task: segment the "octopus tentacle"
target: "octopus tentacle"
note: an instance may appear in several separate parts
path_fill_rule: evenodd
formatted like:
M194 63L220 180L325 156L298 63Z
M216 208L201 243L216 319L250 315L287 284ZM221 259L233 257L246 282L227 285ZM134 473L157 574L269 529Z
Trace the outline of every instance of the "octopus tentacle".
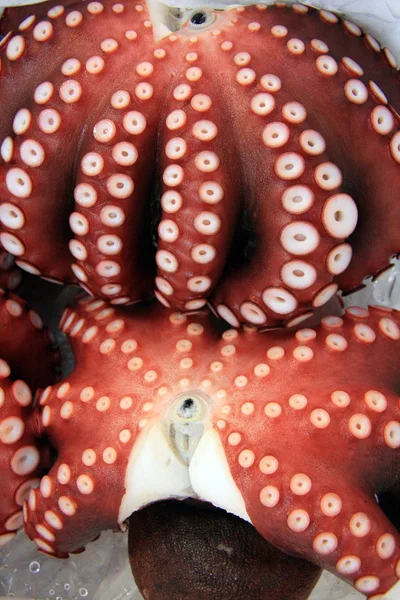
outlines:
M146 34L146 28L140 41L136 42L137 33L127 34L123 17L109 9L107 17L89 6L84 19L80 11L70 11L60 20L61 15L43 22L49 30L48 36L36 41L34 27L32 43L39 46L39 57L46 53L46 42L67 39L72 46L81 46L77 39L84 33L85 43L79 58L71 57L71 46L65 47L58 57L57 64L47 81L42 81L33 91L34 104L28 115L30 122L26 127L27 132L18 130L24 137L25 150L18 161L18 149L10 137L11 148L6 163L15 158L16 172L16 184L19 176L25 177L29 186L37 176L37 187L46 204L46 218L39 217L40 203L33 203L31 194L26 189L19 210L10 204L10 217L2 221L15 232L4 236L3 245L15 250L22 256L27 252L33 255L34 260L28 265L21 265L33 272L43 272L59 279L87 281L87 276L81 265L87 257L88 252L82 241L90 231L90 219L81 214L97 203L94 216L95 223L107 226L112 219L108 215L107 209L117 197L125 199L127 224L131 224L132 215L140 222L140 212L146 207L143 202L136 207L119 187L121 182L110 176L108 188L105 180L101 182L98 191L91 185L103 171L104 159L97 153L84 152L85 143L98 145L93 150L105 150L115 135L102 131L101 109L98 105L95 90L102 86L106 99L101 103L110 105L109 110L118 114L124 107L118 94L115 72L121 76L121 64L128 49L134 44L137 56L141 55ZM55 271L49 271L52 258L44 245L38 245L30 252L25 239L25 222L34 222L51 236L52 246L62 252ZM110 152L108 160L110 170L124 171L116 161L118 150ZM145 285L148 275L128 262L124 269L137 269L139 286ZM124 134L133 135L133 125L126 117ZM136 244L125 238L129 260ZM63 168L56 177L51 177L57 168L59 157L63 156ZM82 122L74 117L77 107L81 112L81 118L86 121L82 132ZM125 290L125 295L135 293L141 298L141 288L137 291ZM142 102L134 93L133 102L129 99L128 105ZM72 233L80 236L79 240L67 242ZM92 255L98 254L96 248L97 236L93 241ZM110 26L119 40L109 37ZM76 175L78 185L74 188L70 182ZM78 264L71 267L73 258L81 259ZM94 21L96 24L96 36L91 34ZM97 272L89 264L89 271L94 271L94 284ZM107 253L102 256L106 262L103 271L107 266ZM115 128L114 122L109 122L109 129ZM76 155L77 137L80 153ZM77 209L72 210L74 196ZM111 227L119 226L116 218ZM72 253L72 258L66 248L66 243ZM18 212L17 218L12 219L14 212ZM147 160L151 173L151 160ZM104 202L103 197L108 197L109 202ZM36 128L35 136L32 140L32 133ZM148 158L145 152L141 160ZM103 286L109 280L103 278ZM101 291L94 285L93 291ZM132 6L130 12L137 13ZM140 252L146 252L146 245ZM43 235L36 230L35 235ZM154 120L148 115L149 122Z
M100 45L105 57L90 57L85 66L93 73L100 68L96 63L107 62L102 76L106 81L106 101L91 121L80 151L77 184L74 191L76 211L70 218L70 224L76 239L70 242L70 250L78 262L72 267L77 278L85 283L89 290L119 305L141 299L151 290L154 273L154 253L152 249L152 208L149 199L154 192L155 162L157 144L159 112L163 110L161 90L165 84L169 60L164 48L148 48L151 32L145 11L140 12L141 20L136 28L136 7L132 6L128 14L114 14L115 24L106 14L103 18L104 27L114 29L115 38L106 38ZM135 25L136 29L126 29L128 21ZM119 74L110 79L109 72ZM132 69L131 58L136 61ZM116 82L122 78L123 86Z
M74 192L75 200L75 211L70 217L70 225L75 237L69 245L72 254L76 260L72 267L75 275L93 294L101 296L117 304L126 304L132 300L140 300L150 291L154 268L151 263L154 255L151 245L151 214L148 203L142 200L149 197L153 174L151 157L155 149L156 129L153 125L155 105L148 111L126 90L117 90L111 96L109 110L105 110L93 128L93 139L86 139L79 158L80 164Z
M2 377L0 391L0 462L4 490L0 507L0 547L12 540L15 536L17 531L23 524L22 507L30 488L39 485L44 465L37 446L37 441L30 431L26 429L25 424L28 412L27 408L32 400L32 393L28 385L20 379L13 383L10 379ZM8 370L8 364L1 358L1 365L2 371Z
M372 93L376 88L371 85L369 93L362 80L377 75L376 59L365 56L357 75L357 62L345 56L336 25L325 24L321 29L321 41L311 37L313 21L320 20L317 13L311 13L309 18L302 18L300 31L292 11L282 10L276 13L276 23L271 30L271 53L275 58L272 75L265 75L275 98L293 90L292 97L283 96L294 108L293 116L286 108L282 114L272 112L267 119L275 122L277 148L293 150L287 146L288 135L286 115L300 132L303 127L298 124L308 116L300 140L301 147L297 160L302 176L302 161L311 166L310 160L318 159L319 167L312 169L311 182L296 178L288 186L289 191L279 194L273 206L289 212L300 228L304 225L299 221L310 221L315 214L324 235L331 234L336 242L329 249L318 247L324 257L324 275L338 283L324 284L316 293L310 285L299 295L312 293L314 306L321 304L340 287L348 289L360 283L360 273L367 274L374 273L387 262L387 258L397 252L393 225L383 224L384 218L377 202L378 192L383 204L388 202L381 195L391 194L392 184L396 187L398 180L395 156L390 153L391 137L397 132L396 118L384 104L381 96ZM253 310L253 323L265 322L265 302L281 305L282 310L295 307L303 278L308 283L315 277L314 252L306 256L293 256L293 249L288 247L289 254L279 264L281 271L275 286L285 290L279 295L279 290L266 288L265 296L254 304L245 302L244 291L260 288L255 283L243 285L237 270L229 276L227 286L229 290L243 290L242 304L236 295L235 303L221 285L215 295L216 303L223 302L222 311L234 325L236 319L243 320L244 309L247 322ZM258 57L265 59L252 39L262 31L250 35L242 24L240 49L249 62L247 68L253 67ZM379 66L384 75L378 79L392 91L392 102L399 103L388 81L392 75L389 68L380 61ZM348 50L351 57L360 58L362 41L355 38ZM371 173L371 157L380 155L386 166ZM266 235L262 239L264 243L285 250L275 237L271 239ZM262 262L253 261L259 280L263 278ZM342 123L354 122L356 133L343 130ZM320 202L313 201L315 189L326 195ZM309 90L321 89L321 93L310 102ZM391 241L384 249L377 240L385 239L388 232ZM356 262L351 262L353 241L357 252ZM359 89L364 91L361 97L352 96L352 84L357 95ZM357 211L350 195L354 197L360 216L356 229ZM384 178L390 180L390 186L380 186ZM237 56L239 48L235 45L230 54ZM271 265L275 264L276 249L270 259ZM310 89L300 82L306 76ZM329 157L320 154L326 147ZM339 238L351 238L348 244ZM335 184L342 185L343 195ZM248 265L241 270L247 275ZM372 245L378 249L368 253ZM261 73L255 70L259 82ZM368 153L363 147L367 140ZM279 223L278 219L272 222L276 227ZM340 120L331 116L340 114ZM293 198L297 201L298 214ZM265 211L271 211L269 204ZM304 262L304 269L298 262Z
M40 317L33 311L28 313L24 302L12 294L6 294L0 289L0 329L10 342L2 345L0 355L0 468L3 489L0 504L0 547L12 540L23 523L22 510L23 504L31 488L39 485L41 477L49 465L48 449L36 438L34 423L31 417L33 396L36 387L55 380L54 370L55 356L50 348L48 339L43 330Z
M1 334L6 343L2 343L1 354L10 366L13 378L25 380L33 390L45 385L55 379L54 372L59 363L59 354L55 346L53 337L49 331L43 327L43 320L36 310L32 309L20 298L11 293L7 293L0 289L0 298ZM38 349L36 353L32 354L31 347Z
M205 45L196 43L192 51L186 54L182 74L173 90L165 123L163 141L164 155L161 161L163 172L162 219L158 227L159 247L156 257L158 272L156 282L158 299L168 306L173 305L186 310L198 309L205 305L207 298L220 279L224 265L228 257L232 240L242 208L239 150L232 143L228 143L224 128L231 127L217 88L211 93L209 82L212 72L212 67L207 58L208 50Z
M237 406L233 397L228 404L231 411L222 431L231 468L240 478L235 480L246 496L249 515L256 528L281 548L291 548L317 563L323 562L341 576L349 577L357 589L367 595L377 591L387 575L389 587L398 568L398 533L375 503L374 492L385 486L382 476L362 459L361 463L351 460L352 452L367 456L371 447L377 448L377 462L391 470L400 441L394 432L398 427L399 408L396 391L389 382L396 379L396 361L378 371L373 366L367 379L361 367L353 372L351 380L337 378L335 373L346 371L341 362L346 360L346 354L362 344L370 365L377 365L381 349L399 338L399 317L377 309L368 318L366 311L350 310L346 319L332 317L323 319L320 331L300 330L290 342L270 349L270 356L283 363L281 368L289 368L283 356L292 356L299 364L294 367L290 384L286 387L283 402L281 394L275 396L272 372L267 375L270 390L258 436L255 431L258 406ZM285 442L279 443L282 429L292 417L297 429L307 435L290 438L290 458L281 459L286 447ZM317 387L309 382L310 374L323 372L322 360L334 361L335 367ZM349 441L343 461L342 447L331 448L332 439ZM260 440L265 438L265 427L275 433L276 441L261 445ZM317 455L329 456L330 469L337 464L331 479L325 460L315 462ZM254 486L248 487L247 475L252 468ZM280 526L273 518L274 528L270 527L272 514L277 516ZM386 545L387 554L381 549L380 544ZM237 347L242 354L247 349ZM349 472L354 484L349 484ZM304 443L310 448L305 453ZM346 469L346 476L339 465ZM234 423L234 431L228 426Z
M192 317L151 308L122 312L97 300L85 299L64 314L61 326L71 337L78 366L66 382L45 391L39 400L43 430L58 451L58 459L39 490L32 491L27 510L27 532L35 538L38 523L47 529L39 547L58 556L77 549L106 527L116 527L145 504L170 497L197 496L251 521L264 538L280 548L329 569L367 594L384 593L399 580L400 542L398 533L376 503L374 495L391 488L390 473L398 473L398 450L400 446L400 409L397 396L400 317L394 310L352 308L343 316L324 317L320 327L268 333L225 331L221 339L205 314ZM97 518L92 515L105 480L116 490ZM44 521L49 510L58 528ZM154 475L150 484L145 476L150 464ZM74 449L67 443L73 430ZM87 431L87 420L97 425ZM88 520L88 529L81 527Z

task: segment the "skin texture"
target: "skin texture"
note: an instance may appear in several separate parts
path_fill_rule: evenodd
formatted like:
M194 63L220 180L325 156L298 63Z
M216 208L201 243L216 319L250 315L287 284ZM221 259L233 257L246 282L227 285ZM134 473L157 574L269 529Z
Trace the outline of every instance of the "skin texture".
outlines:
M212 427L218 434L234 481L243 498L248 515L258 532L277 548L331 570L371 597L387 592L400 577L400 535L376 502L375 494L385 492L398 483L400 435L399 382L399 314L384 308L347 309L345 317L324 317L320 327L293 332L277 331L264 335L252 330L223 332L222 339L206 313L188 317L159 308L145 308L122 312L106 306L102 301L85 299L76 310L66 309L60 326L70 337L77 365L70 377L59 386L48 388L39 399L41 428L57 451L57 461L38 489L31 492L27 508L26 530L43 551L60 556L79 549L105 529L116 528L125 491L127 466L133 451L156 423L162 423L179 394L203 393L210 411ZM36 535L39 524L44 536ZM104 489L113 491L104 496Z
M183 598L194 600L215 600L217 589L220 600L246 600L251 597L260 600L280 600L285 597L294 600L306 600L320 575L320 571L316 566L304 561L287 556L266 542L250 524L210 505L192 501L166 501L151 505L132 515L129 520L129 555L133 576L145 600L179 600Z
M0 166L1 244L17 256L17 262L25 269L60 281L79 281L87 290L116 304L127 304L155 293L162 304L189 311L200 309L207 302L234 327L247 321L261 328L297 324L341 288L347 291L359 286L364 276L379 274L398 251L400 137L397 112L400 108L399 77L392 54L349 22L342 23L331 13L298 7L250 7L206 16L213 23L203 29L189 23L179 32L155 43L146 6L105 2L54 8L38 5L30 9L37 18L16 27L18 11L11 11L2 25L4 34L11 25L15 35L3 41L0 96L4 110L0 130L3 157Z
M57 362L57 355L51 348L47 334L43 329L41 318L33 310L29 311L21 299L0 289L0 328L2 340L0 354L0 469L2 485L2 492L0 502L0 548L15 537L17 531L22 525L22 507L31 486L39 486L40 478L50 466L49 454L43 441L39 441L34 433L35 427L31 416L33 396L37 387L56 381L54 366Z

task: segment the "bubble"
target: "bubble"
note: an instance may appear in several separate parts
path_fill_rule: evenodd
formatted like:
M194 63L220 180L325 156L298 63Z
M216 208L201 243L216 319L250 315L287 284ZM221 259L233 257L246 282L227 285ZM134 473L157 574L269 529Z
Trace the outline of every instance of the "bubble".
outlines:
M68 591L69 589L70 591L70 587L71 587L69 583L65 583L64 585L64 589Z
M35 574L40 572L41 566L39 562L37 561L32 561L29 566L29 568L30 572Z
M64 599L60 596L58 596L57 595L56 600L62 600Z
M79 593L82 597L86 597L88 594L88 590L85 588L81 588L79 589Z
M55 594L55 591L52 589L50 589L49 593L51 596Z

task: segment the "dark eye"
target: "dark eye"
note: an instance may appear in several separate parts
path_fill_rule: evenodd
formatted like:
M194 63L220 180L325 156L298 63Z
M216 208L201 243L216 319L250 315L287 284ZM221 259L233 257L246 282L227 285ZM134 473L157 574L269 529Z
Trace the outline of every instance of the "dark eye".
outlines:
M213 24L216 17L213 11L198 11L193 13L189 21L189 28L199 30L207 27Z
M186 419L191 419L196 416L196 414L198 411L198 407L195 401L191 398L186 398L179 407L177 412L180 417Z
M202 25L207 21L207 17L205 13L204 12L201 12L194 14L191 19L191 23L195 25Z

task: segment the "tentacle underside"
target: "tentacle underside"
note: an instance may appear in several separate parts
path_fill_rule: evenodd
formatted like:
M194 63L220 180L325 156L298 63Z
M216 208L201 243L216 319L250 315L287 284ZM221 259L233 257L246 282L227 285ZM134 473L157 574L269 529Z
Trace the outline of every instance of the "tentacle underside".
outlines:
M47 336L43 331L40 317L31 310L28 315L24 302L14 296L0 292L0 327L1 335L0 358L0 466L2 490L0 500L0 548L15 537L17 530L23 525L22 512L23 501L27 498L30 488L39 485L41 476L49 466L48 453L43 444L39 442L35 435L31 414L33 394L38 385L45 385L55 381L54 367L55 357L51 350Z
M377 274L399 250L397 226L399 219L399 79L393 55L351 22L340 22L334 14L301 7L242 7L216 16L215 24L203 32L187 28L159 42L153 42L150 18L143 4L89 3L67 7L35 7L38 18L26 19L2 45L1 96L7 100L1 126L1 241L25 269L57 279L80 281L86 288L118 305L138 300L151 291L157 264L156 295L162 303L188 310L199 309L210 297L219 314L235 326L244 321L264 328L283 321L290 326L309 314L309 310L325 303L339 287L348 290L359 285L364 276ZM154 258L151 234L161 208L163 212L158 228L158 250Z
M153 440L159 427L167 427L169 410L180 394L200 394L207 399L215 434L221 441L233 480L243 497L247 513L260 533L277 547L329 569L353 583L357 589L369 595L386 592L399 579L400 535L376 503L375 495L393 487L393 474L399 473L400 413L398 398L398 344L400 337L398 313L378 309L348 309L345 317L326 317L317 329L304 329L296 332L240 333L229 329L220 340L205 316L187 317L150 308L123 314L97 300L85 300L78 309L65 311L61 324L73 343L77 366L66 382L45 391L40 400L42 426L58 453L58 460L38 490L31 492L27 510L27 531L43 551L62 555L81 547L103 529L112 528L144 504L169 496L184 497L190 492L173 477L168 485L153 481L150 496L131 482L146 447L146 439ZM219 505L225 501L207 485L200 496ZM104 485L115 490L104 499ZM69 442L73 430L74 448ZM151 316L152 330L147 327Z
M398 479L398 455L400 442L398 386L394 350L388 350L395 360L391 365L379 363L379 353L385 342L387 318L393 323L395 338L399 335L398 325L384 311L374 310L368 320L364 311L353 312L350 308L346 319L334 318L322 320L322 329L315 338L312 330L300 330L291 343L274 349L277 362L282 361L282 375L287 366L281 354L283 348L287 357L303 355L304 363L292 373L283 395L275 392L273 382L263 409L265 419L257 409L231 404L231 422L236 424L235 431L229 430L225 439L229 461L236 481L245 496L251 520L259 531L281 549L290 547L292 552L306 553L308 558L321 565L329 561L337 575L351 578L356 589L368 596L390 589L389 580L380 588L385 577L399 576L399 533L377 504L375 495L388 486L381 468L388 468L389 479ZM297 434L286 441L284 430L291 418ZM344 364L354 348L350 371ZM374 345L359 352L360 342ZM326 361L330 366L326 370L319 361ZM330 357L321 352L324 343ZM326 374L323 380L318 380L318 372ZM248 424L254 417L254 431ZM250 469L253 482L249 485ZM304 344L301 350L296 344Z
M120 15L110 9L106 19L97 18L96 8L87 12L88 22L80 25L81 13L70 10L71 17L61 24L57 7L50 13L53 17L35 24L26 42L24 51L28 56L37 54L36 61L47 62L49 49L47 42L57 47L57 64L51 63L51 70L44 79L42 70L36 70L36 78L31 84L34 100L25 131L29 131L21 156L31 168L25 181L18 189L18 172L12 171L10 177L17 187L14 191L19 198L29 198L18 211L6 204L3 219L15 232L20 231L22 244L9 236L2 243L16 254L24 267L35 273L41 272L56 279L73 279L86 283L91 276L90 290L108 297L124 296L140 298L148 287L151 274L149 255L151 239L148 221L148 203L143 201L148 195L154 170L154 155L157 124L155 116L160 107L153 101L149 110L129 111L128 106L136 108L144 102L122 88L118 83L123 81L133 93L140 79L130 63L131 44L135 44L134 56L145 54L151 32L141 23L141 35L131 31L132 40L125 37L127 15ZM5 93L15 85L15 74L5 72L2 77ZM8 139L2 151L13 156L17 147ZM131 286L124 289L115 282L120 274ZM26 185L39 195L41 200L34 203ZM36 244L38 234L49 241L45 244ZM71 48L76 48L79 59L71 55ZM138 14L133 4L130 8L131 16ZM121 254L122 265L112 258ZM22 257L30 255L29 265ZM72 229L75 239L69 241ZM142 176L135 177L137 168ZM75 257L80 264L72 264ZM126 141L127 137L138 146ZM148 58L153 59L150 48ZM121 227L122 235L116 235ZM112 31L117 39L111 37Z
M58 365L59 359L58 351L53 348L54 342L50 337L49 332L43 328L43 322L41 317L35 310L31 309L18 297L0 290L1 343L0 350L1 357L9 364L13 379L24 379L33 390L47 385L54 380L55 369Z

